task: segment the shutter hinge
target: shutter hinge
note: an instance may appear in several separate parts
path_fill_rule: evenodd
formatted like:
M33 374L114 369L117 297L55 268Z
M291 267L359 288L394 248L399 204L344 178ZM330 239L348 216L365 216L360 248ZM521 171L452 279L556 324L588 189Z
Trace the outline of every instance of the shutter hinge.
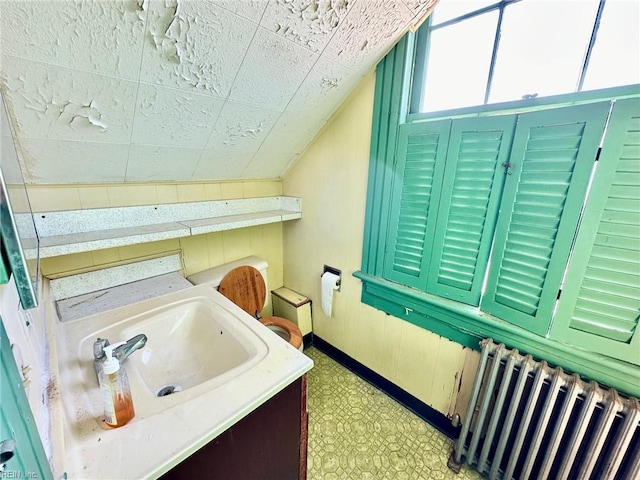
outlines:
M514 164L510 162L505 162L501 165L504 167L505 167L505 174L511 175L512 174L510 170L508 170L514 166Z
M560 297L562 292L562 289L559 289L557 295L556 300L559 300Z
M598 147L597 154L596 152L595 162L598 162L599 160L602 149L602 147Z

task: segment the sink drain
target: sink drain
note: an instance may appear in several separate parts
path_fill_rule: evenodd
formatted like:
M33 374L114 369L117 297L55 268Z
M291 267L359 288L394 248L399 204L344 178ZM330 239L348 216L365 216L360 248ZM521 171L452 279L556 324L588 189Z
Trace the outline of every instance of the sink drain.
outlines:
M179 386L175 386L171 385L173 386L167 386L160 389L157 394L158 397L162 397L170 395L174 393L180 392L183 389Z

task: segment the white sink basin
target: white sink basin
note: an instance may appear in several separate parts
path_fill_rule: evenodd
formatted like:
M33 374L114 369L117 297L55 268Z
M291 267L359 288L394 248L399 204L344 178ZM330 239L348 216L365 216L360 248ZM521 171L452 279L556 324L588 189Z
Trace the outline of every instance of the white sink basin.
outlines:
M65 373L78 375L81 380L78 385L90 399L98 394L97 381L93 366L93 343L98 338L106 338L111 343L125 341L139 334L148 336L144 348L134 351L121 365L127 372L133 394L136 417L152 415L185 400L186 392L191 397L216 388L249 370L267 355L268 347L256 329L262 327L255 319L240 321L235 304L220 302L218 297L227 300L212 288L200 289L194 287L184 291L115 309L61 325L67 332L65 354L59 359L65 362ZM85 420L77 422L70 421L71 430L81 431L91 423ZM93 414L94 421L102 427L100 415ZM92 404L100 405L100 400L96 397ZM170 397L165 394L171 390Z
M266 355L265 345L253 331L247 328L227 311L204 297L198 297L172 303L129 318L118 324L96 332L81 343L81 351L86 354L92 347L93 342L98 336L109 339L111 343L128 339L140 334L147 335L147 342L143 348L133 352L123 364L130 376L139 376L151 395L164 395L174 392L180 392L214 379L216 386L247 369Z

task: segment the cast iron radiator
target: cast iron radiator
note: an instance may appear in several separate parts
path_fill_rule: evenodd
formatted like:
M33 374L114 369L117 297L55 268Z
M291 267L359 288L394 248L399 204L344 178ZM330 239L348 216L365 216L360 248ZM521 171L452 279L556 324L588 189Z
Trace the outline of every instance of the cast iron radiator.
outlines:
M449 465L453 470L459 470L462 463L466 463L490 479L593 479L640 480L640 405L637 399L624 396L615 390L602 388L594 382L587 383L575 374L567 374L560 368L551 368L545 361L540 362L488 339L481 342L482 353L465 422L450 458Z

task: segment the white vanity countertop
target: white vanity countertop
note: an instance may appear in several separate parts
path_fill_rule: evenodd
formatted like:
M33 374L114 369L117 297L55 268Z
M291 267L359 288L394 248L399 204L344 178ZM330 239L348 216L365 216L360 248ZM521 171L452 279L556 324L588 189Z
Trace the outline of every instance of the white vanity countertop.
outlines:
M54 474L57 479L66 474L68 479L122 479L157 478L240 420L312 368L313 361L291 346L229 301L208 285L201 285L80 319L62 323L51 318L48 331L51 348L50 354L52 381L49 390L52 413L52 441ZM140 389L130 375L136 416L125 426L115 429L104 429L101 399L98 383L86 383L88 369L93 369L91 359L83 358L87 352L80 352L79 345L93 339L97 330L151 310L161 302L178 302L194 294L212 299L257 335L267 348L267 353L248 369L222 384L213 380L160 399Z

